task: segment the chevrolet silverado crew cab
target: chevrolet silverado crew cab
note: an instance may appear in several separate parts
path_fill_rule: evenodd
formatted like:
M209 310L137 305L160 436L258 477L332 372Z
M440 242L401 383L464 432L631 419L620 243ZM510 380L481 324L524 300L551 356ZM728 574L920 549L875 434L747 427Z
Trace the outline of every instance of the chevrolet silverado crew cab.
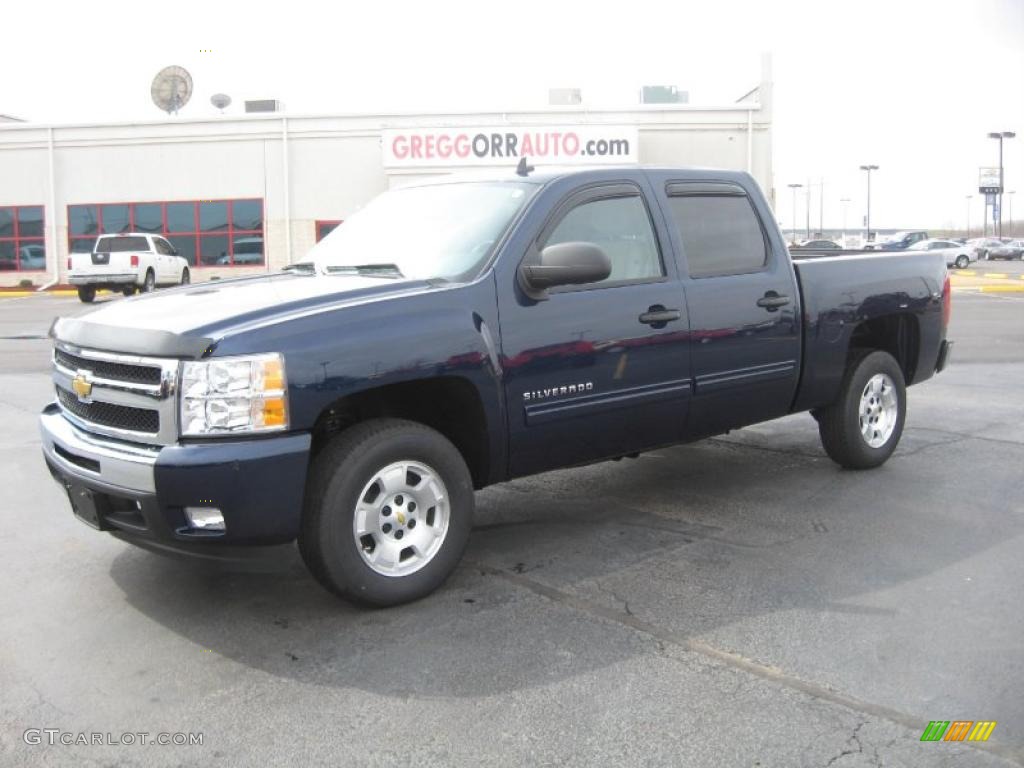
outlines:
M474 489L532 473L629 456L802 411L816 418L825 452L842 467L864 470L885 463L899 442L907 410L907 386L926 380L947 364L950 290L944 257L926 252L791 257L760 189L746 173L665 168L616 168L435 181L387 192L363 208L285 272L178 288L54 322L53 401L40 416L45 459L79 518L98 529L155 550L188 552L208 558L237 556L240 548L294 541L315 578L339 595L372 605L391 605L421 597L438 587L459 561L474 521Z
M129 297L137 290L149 293L158 285L184 285L190 282L189 264L166 239L160 236L143 233L125 233L99 236L91 252L71 254L68 259L68 283L77 287L81 302L92 303L98 289L119 290Z

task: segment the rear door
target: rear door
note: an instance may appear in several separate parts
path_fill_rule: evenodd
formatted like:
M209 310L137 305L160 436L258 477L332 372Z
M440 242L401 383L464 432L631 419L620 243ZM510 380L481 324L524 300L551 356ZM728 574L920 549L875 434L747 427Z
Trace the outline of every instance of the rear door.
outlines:
M797 389L801 348L800 302L795 273L784 244L766 225L772 214L745 176L731 183L674 180L670 175L662 175L660 189L680 260L679 264L689 309L691 366L695 389L687 426L687 437L701 437L780 416L789 411Z
M509 469L512 476L617 456L682 439L690 388L685 302L664 223L650 197L650 188L642 171L621 171L614 178L575 189L567 182L543 193L554 199L537 204L553 211L531 234L526 253L513 266L536 258L542 248L559 242L582 241L598 244L609 256L613 266L609 279L591 284L550 289L546 300L532 300L521 291L514 272L502 272L498 289L505 389L509 427Z

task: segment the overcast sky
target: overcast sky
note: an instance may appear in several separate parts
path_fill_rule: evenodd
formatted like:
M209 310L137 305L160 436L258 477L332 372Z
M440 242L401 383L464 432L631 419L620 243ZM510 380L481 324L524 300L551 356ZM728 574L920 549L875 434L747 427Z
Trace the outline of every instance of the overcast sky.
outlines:
M869 0L797 2L784 0L577 2L519 0L515 2L462 1L329 3L298 0L268 4L179 1L156 3L98 1L87 3L14 3L4 10L4 42L0 50L0 111L35 121L66 122L160 117L148 94L152 77L164 64L182 64L192 73L196 92L181 116L215 115L209 96L222 90L235 98L234 111L245 98L279 98L292 113L377 110L510 109L545 105L548 86L582 87L586 103L596 106L632 104L641 83L675 84L689 91L693 104L731 103L758 82L761 51L773 54L775 87L774 170L778 217L788 226L794 216L788 183L824 180L825 226L842 225L840 198L850 197L848 220L852 226L864 211L864 162L880 165L872 186L872 224L879 227L964 226L968 194L973 193L972 227L979 224L978 166L997 164L997 142L985 138L990 130L1014 130L1021 137L1006 143L1006 189L1021 189L1016 218L1024 218L1024 0ZM817 186L811 212L818 221Z

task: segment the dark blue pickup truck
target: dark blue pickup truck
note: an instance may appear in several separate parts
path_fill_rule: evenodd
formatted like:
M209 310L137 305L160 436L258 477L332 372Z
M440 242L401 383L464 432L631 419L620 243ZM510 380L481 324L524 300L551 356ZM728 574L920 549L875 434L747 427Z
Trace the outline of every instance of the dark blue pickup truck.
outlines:
M669 168L616 168L435 182L388 191L349 219L300 262L277 274L200 284L115 302L79 318L57 320L53 327L55 400L40 416L45 459L82 521L152 549L228 558L244 547L297 541L303 558L320 583L342 596L377 606L417 599L439 586L457 564L472 527L475 488L546 470L623 457L807 410L817 419L825 452L843 467L863 470L886 462L900 439L906 412L906 386L926 380L947 364L950 288L943 257L928 253L791 257L758 186L747 173Z

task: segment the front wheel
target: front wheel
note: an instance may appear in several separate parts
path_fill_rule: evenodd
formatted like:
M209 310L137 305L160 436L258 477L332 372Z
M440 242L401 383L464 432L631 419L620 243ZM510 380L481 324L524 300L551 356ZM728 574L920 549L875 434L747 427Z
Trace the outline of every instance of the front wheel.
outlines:
M396 419L375 419L356 425L337 436L316 458L311 470L299 539L300 552L309 569L322 585L344 598L374 606L393 606L423 597L440 586L457 565L468 540L475 506L471 476L462 455L446 437L422 424Z
M151 293L155 288L155 275L153 270L147 270L141 290L144 293Z
M190 282L190 273L188 268L184 268L181 277L180 281L180 285L188 285Z
M96 294L96 288L93 286L82 286L77 289L78 296L81 302L86 303L91 303L94 301Z
M862 350L853 356L847 367L838 401L822 410L819 422L819 435L825 451L832 460L847 469L866 469L880 466L892 455L901 437L906 413L906 388L903 375L898 363L888 352Z
M964 255L961 255L956 258L955 265L958 269L964 269L968 267L970 263L968 257Z

